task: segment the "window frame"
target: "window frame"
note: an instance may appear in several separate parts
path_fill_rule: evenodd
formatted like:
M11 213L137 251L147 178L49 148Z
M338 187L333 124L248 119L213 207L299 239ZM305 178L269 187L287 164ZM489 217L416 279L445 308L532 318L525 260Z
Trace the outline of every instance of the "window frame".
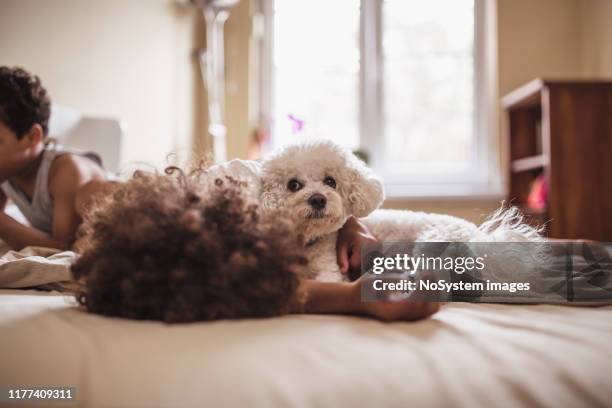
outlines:
M368 152L370 159L369 165L383 177L387 197L392 199L447 198L503 198L503 171L501 165L501 147L499 136L497 74L496 0L474 0L474 79L474 117L475 163L473 168L465 174L456 174L391 177L379 171L384 152L380 137L384 134L383 56L382 49L382 10L383 0L360 0L361 9L359 34L360 64L358 101L360 146ZM274 111L272 61L273 54L274 0L254 0L256 17L264 20L264 28L259 45L262 65L259 77L261 85L259 98L260 126L271 133L270 118Z

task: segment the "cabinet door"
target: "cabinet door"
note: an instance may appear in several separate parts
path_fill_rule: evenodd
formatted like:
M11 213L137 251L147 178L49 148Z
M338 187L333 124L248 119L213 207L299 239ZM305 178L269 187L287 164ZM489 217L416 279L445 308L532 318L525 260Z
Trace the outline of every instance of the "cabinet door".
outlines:
M551 220L549 230L552 237L577 239L582 238L606 241L612 241L612 84L573 83L571 84L550 84L545 92L548 103L543 105L543 114L548 115L550 152L549 183L550 183L548 216Z

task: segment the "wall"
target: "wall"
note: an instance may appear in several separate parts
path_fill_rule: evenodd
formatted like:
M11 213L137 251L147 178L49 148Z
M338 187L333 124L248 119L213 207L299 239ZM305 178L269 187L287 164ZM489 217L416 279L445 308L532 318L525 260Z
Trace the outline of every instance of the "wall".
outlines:
M208 103L207 94L200 66L197 57L194 56L194 64L196 72L193 86L194 100L192 111L195 119L193 123L194 129L193 133L192 148L194 153L193 158L198 159L205 157L212 160L212 143L208 131L209 120L208 115ZM205 23L203 17L199 11L193 28L194 48L194 53L198 53L201 50L205 50L206 46Z
M612 0L498 0L499 87L501 96L536 77L553 78L612 79Z
M161 165L170 151L179 149L182 153L190 151L194 132L195 99L194 88L198 76L193 59L195 10L168 0L56 0L50 1L28 0L0 0L0 64L22 66L41 77L54 102L77 108L87 114L122 118L127 124L127 131L122 150L124 161L143 161Z
M498 0L498 49L499 89L500 97L536 77L557 78L576 78L582 75L580 55L581 37L579 16L581 0Z
M581 6L580 12L581 24L582 29L581 42L582 51L581 55L582 69L583 75L587 77L604 78L612 79L612 1L608 0L586 0L579 3Z
M250 40L251 32L251 2L247 0L242 0L232 8L225 27L226 79L226 117L228 137L227 148L228 158L246 158L248 143L253 131L249 113L251 96L250 73L252 62L250 50L251 44Z

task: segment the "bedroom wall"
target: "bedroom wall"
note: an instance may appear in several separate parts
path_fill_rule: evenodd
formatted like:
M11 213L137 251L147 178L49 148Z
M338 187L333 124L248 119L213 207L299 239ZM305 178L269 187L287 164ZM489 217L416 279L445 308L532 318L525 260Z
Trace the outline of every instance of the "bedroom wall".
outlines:
M499 92L502 96L525 83L537 77L554 78L574 78L582 76L581 56L580 3L584 0L498 0L498 52Z
M581 7L580 14L582 31L581 40L582 53L581 58L583 75L587 77L612 79L612 1L608 0L587 0L580 2Z
M226 117L228 137L227 146L228 158L246 158L249 139L253 131L249 110L251 98L250 70L251 64L250 39L252 26L251 19L251 1L243 0L232 8L225 27L226 69Z
M553 78L612 78L612 8L612 0L498 0L499 87L501 96L536 77Z
M122 150L124 161L143 161L162 165L168 152L179 148L183 152L190 150L194 136L195 95L194 88L197 83L197 72L191 55L194 45L194 23L196 14L190 9L169 0L56 0L50 1L28 0L0 0L0 65L19 65L39 75L55 102L77 108L87 114L122 118L127 124L127 131Z

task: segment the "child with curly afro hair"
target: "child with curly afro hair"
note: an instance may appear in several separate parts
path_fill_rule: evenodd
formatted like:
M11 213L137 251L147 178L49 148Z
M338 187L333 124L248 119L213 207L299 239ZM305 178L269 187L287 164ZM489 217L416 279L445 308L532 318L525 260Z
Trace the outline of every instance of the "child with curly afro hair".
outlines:
M361 315L386 321L415 320L429 316L438 310L437 303L419 302L361 302L361 280L350 282L321 282L305 278L309 275L303 246L285 221L290 219L275 211L273 216L260 211L252 189L243 181L200 168L188 174L172 166L163 174L138 172L126 183L112 183L91 203L79 232L81 236L76 246L82 254L72 267L72 274L79 287L76 292L76 299L88 312L117 317L178 323L224 319L269 317L292 313L340 314Z
M302 302L298 272L306 263L299 246L294 242L286 224L266 217L243 191L244 183L228 177L205 180L209 176L204 169L187 174L176 168L167 168L165 174L138 172L127 182L115 184L110 193L98 200L86 217L80 231L79 249L83 253L72 268L73 277L81 284L76 296L77 300L87 311L103 315L143 320L155 320L171 323L205 321L218 319L268 317L300 310Z

